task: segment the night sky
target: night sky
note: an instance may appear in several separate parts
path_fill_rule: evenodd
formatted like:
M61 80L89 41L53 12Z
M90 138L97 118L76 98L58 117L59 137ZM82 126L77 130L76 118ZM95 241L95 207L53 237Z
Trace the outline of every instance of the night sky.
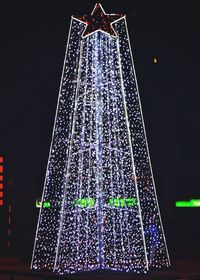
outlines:
M100 1L106 13L123 13L127 15L127 21L140 92L150 152L162 216L171 251L175 250L200 248L199 231L188 229L200 214L198 209L174 209L174 201L180 199L200 198L199 174L200 174L200 81L199 75L200 61L200 44L199 39L200 15L200 5L199 1L190 0L186 1ZM13 200L13 250L18 257L29 257L33 244L38 212L34 205L36 198L40 197L42 193L58 95L60 81L71 15L81 15L91 13L96 1L70 1L66 0L48 1L36 1L30 0L25 2L19 1L5 1L1 6L1 54L0 67L1 71L0 94L0 155L5 157L6 183L7 197ZM183 228L183 236L174 250L174 246L181 232ZM174 231L174 225L179 225L179 231ZM157 63L153 63L153 58L157 58Z

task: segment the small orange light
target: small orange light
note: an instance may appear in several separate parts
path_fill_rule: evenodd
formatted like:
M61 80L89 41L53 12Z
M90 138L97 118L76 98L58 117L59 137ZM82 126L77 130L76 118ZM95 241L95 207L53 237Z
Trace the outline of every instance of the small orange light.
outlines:
M0 206L3 206L3 200L0 200Z
M0 157L0 163L4 162L3 161L3 157Z
M3 173L3 166L0 166L0 173Z
M3 189L3 185L4 184L0 183L0 189Z

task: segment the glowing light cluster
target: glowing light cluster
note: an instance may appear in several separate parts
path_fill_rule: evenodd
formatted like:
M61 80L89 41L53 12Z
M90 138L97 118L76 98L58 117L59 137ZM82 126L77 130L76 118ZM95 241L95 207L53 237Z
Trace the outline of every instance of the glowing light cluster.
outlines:
M111 207L131 207L136 205L136 199L134 198L110 198L108 204Z
M74 204L77 206L82 207L93 207L95 204L95 200L93 198L89 198L86 197L82 198L76 199Z
M46 201L44 201L42 202L41 200L37 199L36 202L36 208L41 208L42 207L46 208L50 208L51 206L50 202Z
M41 207L38 223L31 267L35 269L51 269L61 274L80 271L104 269L119 271L147 272L151 267L169 266L169 259L159 211L150 161L136 79L126 24L126 19L123 17L113 22L113 28L116 32L116 36L100 30L94 30L86 36L82 36L85 29L85 23L78 19L72 18L62 77L58 103L42 201L48 201L52 208Z

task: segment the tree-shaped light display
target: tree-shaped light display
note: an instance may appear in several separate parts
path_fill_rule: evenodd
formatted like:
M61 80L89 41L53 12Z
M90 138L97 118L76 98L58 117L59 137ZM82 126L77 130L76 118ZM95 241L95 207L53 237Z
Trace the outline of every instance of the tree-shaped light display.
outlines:
M166 267L170 265L156 194L146 137L138 89L125 16L120 14L106 14L100 4L96 4L90 16L72 17L65 58L55 121L41 206L48 201L50 207L41 207L38 223L31 267L36 270L45 269L56 271L60 274L81 271L105 269L119 271L145 272L152 268Z

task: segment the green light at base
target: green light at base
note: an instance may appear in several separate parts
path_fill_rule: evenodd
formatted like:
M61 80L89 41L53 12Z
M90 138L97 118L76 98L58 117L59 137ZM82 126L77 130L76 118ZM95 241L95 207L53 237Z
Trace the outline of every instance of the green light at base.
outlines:
M134 198L110 198L108 204L111 207L123 207L128 206L126 207L131 207L136 205L136 199Z
M82 207L84 208L89 207L93 207L95 203L95 200L93 198L89 198L83 197L85 198L76 199L74 203L76 206Z
M200 199L192 199L188 201L176 201L175 206L178 207L200 207Z
M132 207L136 205L136 199L134 198L110 198L107 203L108 206L113 207ZM93 198L88 198L84 197L82 198L77 199L74 201L74 205L83 208L85 208L89 207L90 208L94 206L95 204L95 199Z
M43 203L43 208L50 208L51 206L50 202L46 201L44 202ZM38 199L36 201L36 208L41 208L42 206L42 201Z

